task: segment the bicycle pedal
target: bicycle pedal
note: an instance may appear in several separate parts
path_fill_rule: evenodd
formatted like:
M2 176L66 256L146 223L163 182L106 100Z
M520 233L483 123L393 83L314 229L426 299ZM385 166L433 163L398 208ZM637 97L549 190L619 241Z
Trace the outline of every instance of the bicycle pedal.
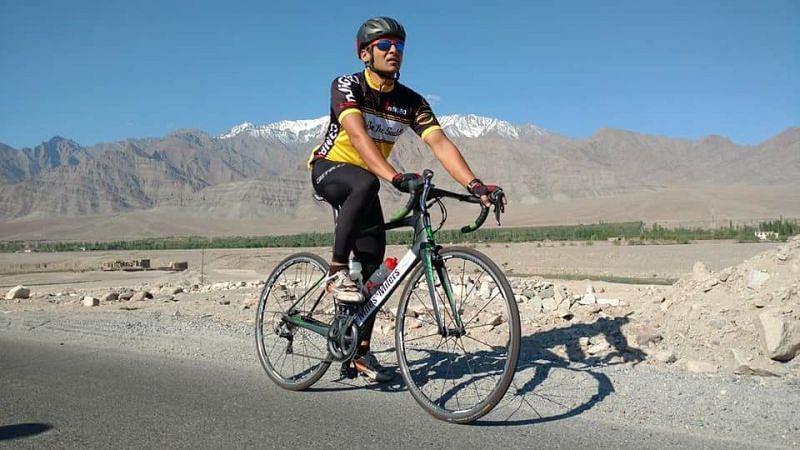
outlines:
M340 377L343 379L354 379L359 375L355 368L351 366L350 362L343 362L340 369Z

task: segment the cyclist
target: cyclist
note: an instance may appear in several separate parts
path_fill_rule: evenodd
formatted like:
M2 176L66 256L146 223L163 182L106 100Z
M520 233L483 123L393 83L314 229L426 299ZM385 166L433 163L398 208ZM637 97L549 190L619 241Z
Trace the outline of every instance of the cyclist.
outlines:
M376 17L365 21L356 33L356 54L365 66L364 70L334 79L331 90L330 122L322 144L315 147L309 160L312 170L312 183L314 191L339 210L334 236L333 252L327 288L338 302L356 304L363 302L364 298L347 270L351 250L361 263L365 281L378 268L384 258L386 241L385 233L355 238L360 229L385 223L378 195L380 178L388 181L400 191L409 193L421 186L421 175L414 173L400 173L387 161L393 145L404 130L409 127L421 137L451 176L471 193L480 196L485 205L489 206L488 195L498 187L484 183L474 175L461 153L443 132L427 101L417 93L399 82L400 68L403 60L406 32L400 23L390 17ZM364 338L359 343L354 362L355 370L372 382L390 381L393 375L381 366L369 350L369 342L375 318L364 326Z

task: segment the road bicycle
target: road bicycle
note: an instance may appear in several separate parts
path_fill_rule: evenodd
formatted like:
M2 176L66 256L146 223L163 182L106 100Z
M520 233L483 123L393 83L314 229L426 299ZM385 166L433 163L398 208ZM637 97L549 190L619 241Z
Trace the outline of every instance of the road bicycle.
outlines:
M256 322L256 343L259 359L268 377L280 387L291 390L304 390L319 380L333 361L349 362L354 357L362 328L387 302L394 291L405 281L395 315L395 347L401 376L412 396L427 412L439 419L456 423L469 423L491 411L504 396L514 376L520 349L520 319L513 291L505 275L491 259L474 249L462 247L443 248L433 239L446 221L447 212L443 199L448 198L480 205L480 214L472 224L461 228L465 234L481 227L491 211L478 197L436 188L431 181L434 173L427 169L423 174L421 188L410 195L408 203L384 225L363 230L362 234L402 227L413 227L413 238L408 250L383 282L364 303L355 305L338 304L325 289L328 278L328 263L316 254L297 252L279 263L267 280L259 299ZM504 199L502 190L496 190L490 197L498 225ZM441 208L441 223L434 229L429 211L435 204Z

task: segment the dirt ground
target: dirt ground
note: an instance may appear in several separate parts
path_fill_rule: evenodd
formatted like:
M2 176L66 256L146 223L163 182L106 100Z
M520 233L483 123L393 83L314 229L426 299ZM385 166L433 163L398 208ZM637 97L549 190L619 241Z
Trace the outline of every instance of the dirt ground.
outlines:
M214 249L204 250L122 251L0 254L0 288L23 284L28 286L45 285L112 285L116 282L167 282L204 277L204 282L263 280L279 261L292 253L308 251L329 259L331 250L324 248L267 248L263 249ZM557 242L492 244L478 244L473 247L486 254L507 271L510 276L544 274L586 275L649 278L676 278L692 272L693 264L700 260L713 270L733 265L768 249L776 247L776 243L737 243L730 241L699 241L688 245L654 245L632 246L600 242L588 245L584 242ZM151 272L103 272L99 270L105 261L143 259L150 259L152 267L165 266L174 261L185 261L189 263L189 270L181 273ZM407 249L401 246L389 246L387 255L400 257Z
M480 244L474 247L491 257L507 274L518 297L523 336L538 336L538 344L552 354L572 361L642 363L706 373L730 373L738 367L726 345L739 344L745 358L770 367L776 365L758 351L758 337L752 322L756 309L731 306L732 302L748 306L752 295L741 301L745 268L758 266L759 258L772 261L784 243L742 243L716 241L676 245L615 245L611 243L553 242L514 244ZM0 300L0 313L30 317L38 312L48 316L90 317L110 314L116 318L145 313L166 316L209 319L228 324L254 324L255 307L263 282L277 263L292 253L308 250L329 258L329 249L278 248L274 249L148 251L0 254L0 291L22 284L30 289L30 299ZM106 261L148 258L154 268L178 261L188 261L188 271L105 272L98 270ZM400 295L395 292L376 326L375 339L392 340L394 324L389 312ZM111 293L149 293L151 297L137 301L101 300L99 306L88 308L82 302L85 296L100 298ZM767 266L792 302L800 275L787 269L780 279L776 265ZM548 311L538 295L550 285L568 299L565 307ZM702 263L703 275L731 272L730 282L720 284L716 291L704 289L705 279L698 281L698 262ZM787 379L800 374L797 361L772 370ZM578 303L589 292L612 303L603 305ZM720 306L691 306L710 291ZM646 283L649 279L681 279L673 287ZM390 247L387 254L400 257L407 250L402 247ZM549 333L569 326L571 331L568 342L562 333ZM636 279L637 283L610 282L618 277Z

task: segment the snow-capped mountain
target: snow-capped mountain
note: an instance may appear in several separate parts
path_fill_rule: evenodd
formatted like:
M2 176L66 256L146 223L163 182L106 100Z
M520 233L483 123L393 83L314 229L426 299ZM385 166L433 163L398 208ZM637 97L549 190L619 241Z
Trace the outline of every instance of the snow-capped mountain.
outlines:
M305 143L319 139L324 133L327 127L329 119L327 115L319 118L307 120L284 120L259 126L258 127L249 122L246 122L233 127L228 133L218 136L221 139L229 139L243 134L258 137L275 139L284 143Z
M532 134L545 135L549 133L546 130L532 125L516 126L508 122L498 119L470 114L468 115L448 115L440 116L438 119L442 127L449 137L463 137L474 138L489 135L498 135L502 137L518 139L522 134Z
M530 124L518 126L499 119L468 114L470 115L448 115L440 116L438 120L448 136L474 138L490 135L495 135L507 138L518 139L523 136L533 135L549 135L548 131ZM327 115L316 119L291 121L285 120L259 126L246 122L231 128L229 132L219 136L220 139L228 139L244 134L258 137L275 139L284 143L306 143L321 139L327 127L329 119Z

